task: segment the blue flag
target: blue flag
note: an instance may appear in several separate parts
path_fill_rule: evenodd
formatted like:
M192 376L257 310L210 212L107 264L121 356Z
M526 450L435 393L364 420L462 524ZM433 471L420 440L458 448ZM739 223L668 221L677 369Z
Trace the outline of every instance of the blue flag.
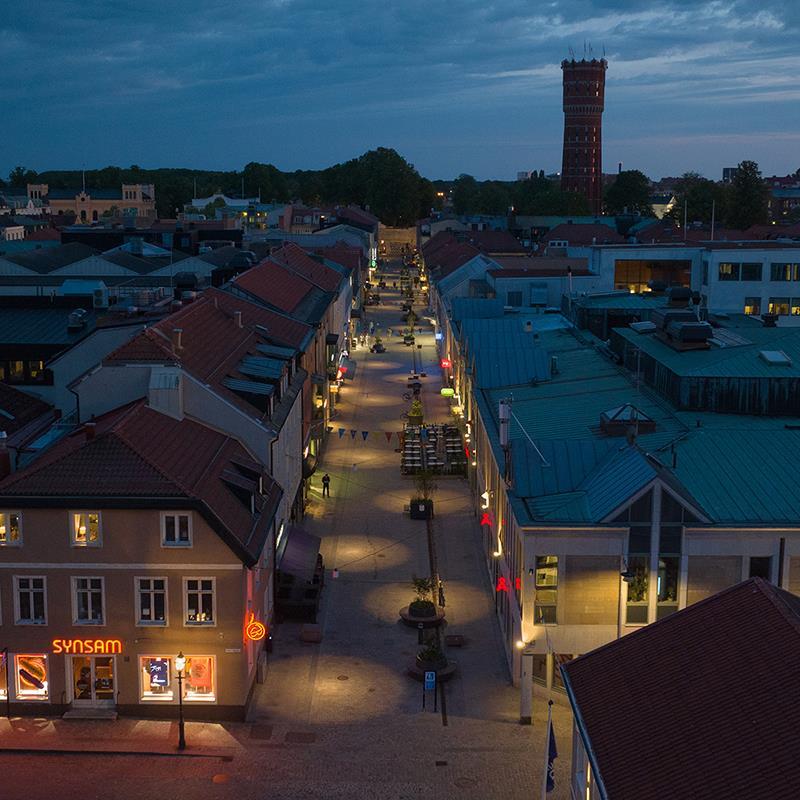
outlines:
M555 788L554 761L558 756L556 743L552 721L550 721L549 728L548 758L547 765L546 792L551 792Z

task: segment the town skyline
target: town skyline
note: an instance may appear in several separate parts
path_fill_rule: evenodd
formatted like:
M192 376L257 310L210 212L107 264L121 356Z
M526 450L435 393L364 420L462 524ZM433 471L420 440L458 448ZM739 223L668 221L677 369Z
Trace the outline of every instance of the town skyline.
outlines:
M99 4L63 1L60 15L27 8L0 28L10 67L6 89L9 142L0 173L22 163L37 170L100 167L108 164L175 165L177 153L189 168L234 169L250 161L271 162L283 170L318 169L344 161L379 145L396 149L429 179L452 179L465 172L479 179L513 180L519 170L560 170L562 58L604 56L609 60L603 151L605 172L615 172L618 162L656 178L694 171L719 180L722 169L749 158L759 163L765 175L793 172L800 136L790 122L799 93L793 81L800 59L792 49L799 13L772 2L681 2L632 6L624 1L551 3L542 11L531 11L516 2L497 6L468 3L458 15L412 2L401 14L391 6L371 10L367 27L362 6L339 5L335 27L307 2L268 2L237 7L220 20L209 3L177 3L153 17L146 9L117 14ZM63 71L79 77L70 83L51 79Z

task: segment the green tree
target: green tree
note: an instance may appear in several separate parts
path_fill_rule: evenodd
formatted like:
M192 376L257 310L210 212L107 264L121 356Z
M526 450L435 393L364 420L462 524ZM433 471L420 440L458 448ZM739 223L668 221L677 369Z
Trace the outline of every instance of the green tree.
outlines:
M676 185L676 202L674 206L665 216L682 225L684 218L684 204L688 222L700 222L707 225L711 223L713 217L721 224L725 218L727 209L727 187L710 180L695 172L688 172L683 174Z
M207 219L212 220L216 218L216 209L225 207L225 201L221 198L217 198L203 208L202 212L206 217Z
M484 214L506 214L511 203L511 195L505 183L494 181L485 181L479 185L478 196L478 212Z
M28 183L32 183L37 181L38 174L34 171L21 166L17 166L11 170L8 177L9 186L16 188L25 188Z
M477 213L480 202L480 188L478 183L473 176L466 174L461 174L454 183L453 188L453 204L455 212L458 214Z
M745 160L740 163L735 177L732 182L730 189L730 201L727 214L726 222L729 227L738 230L744 230L755 224L764 224L768 222L769 216L769 188L763 179L757 163L753 161Z
M608 214L638 213L644 216L653 216L653 211L650 202L650 182L646 175L638 170L628 170L619 173L614 182L605 192L605 204Z

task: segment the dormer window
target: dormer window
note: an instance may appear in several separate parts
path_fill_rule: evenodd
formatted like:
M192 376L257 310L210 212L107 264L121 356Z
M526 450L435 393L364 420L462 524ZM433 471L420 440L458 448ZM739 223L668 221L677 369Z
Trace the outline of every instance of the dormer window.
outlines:
M82 511L70 513L71 529L71 544L74 546L101 546L101 538L100 514L98 511Z
M21 516L20 512L14 511L4 511L0 513L0 547L9 546L20 546L22 543L21 526Z

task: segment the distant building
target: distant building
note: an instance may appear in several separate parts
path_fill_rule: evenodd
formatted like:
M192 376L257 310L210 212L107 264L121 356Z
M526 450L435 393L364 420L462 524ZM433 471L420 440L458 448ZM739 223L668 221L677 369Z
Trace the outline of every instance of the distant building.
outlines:
M724 167L722 173L722 179L723 183L731 183L736 177L738 173L738 167Z
M593 213L599 213L602 205L603 174L602 169L602 115L604 108L604 93L607 59L580 60L562 60L564 128L561 186L562 190L575 192L586 195Z
M49 209L51 215L66 214L75 215L76 221L83 224L98 221L104 217L155 217L155 188L153 184L124 184L118 189L88 189L84 188L52 189L46 184L28 184L27 189L28 198L32 201L39 201Z

